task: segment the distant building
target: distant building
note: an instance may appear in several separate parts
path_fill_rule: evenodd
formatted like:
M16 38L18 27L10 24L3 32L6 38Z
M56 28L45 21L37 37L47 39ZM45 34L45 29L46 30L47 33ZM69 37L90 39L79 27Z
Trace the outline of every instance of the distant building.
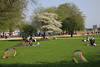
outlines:
M93 30L94 34L96 32L98 32L98 28L97 25L93 25Z
M97 25L93 25L93 29L97 29Z

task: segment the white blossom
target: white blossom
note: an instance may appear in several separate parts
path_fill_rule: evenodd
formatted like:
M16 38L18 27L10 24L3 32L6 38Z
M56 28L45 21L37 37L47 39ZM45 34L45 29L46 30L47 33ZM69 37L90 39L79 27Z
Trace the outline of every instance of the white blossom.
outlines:
M60 26L61 28L62 25L60 24L62 23L57 20L58 16L56 14L52 13L43 13L39 14L36 16L37 20L36 18L37 22L34 23L38 23L36 24L41 25L39 26L42 31L54 31L61 32Z

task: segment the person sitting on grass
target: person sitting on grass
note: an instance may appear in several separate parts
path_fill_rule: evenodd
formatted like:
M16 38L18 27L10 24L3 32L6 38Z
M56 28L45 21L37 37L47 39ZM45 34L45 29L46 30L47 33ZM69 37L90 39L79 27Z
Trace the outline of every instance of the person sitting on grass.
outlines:
M26 37L25 42L29 42L29 38L27 38Z
M90 44L86 45L89 46L89 45L92 46L96 46L95 41L94 35L90 40Z
M90 45L92 46L96 46L95 41L94 35L90 40Z
M30 46L34 45L32 44L32 40L30 40L29 43Z
M32 35L29 39L29 40L33 40L32 37Z
M55 40L57 40L57 37L55 36L52 38Z
M36 38L33 38L33 42L36 42L37 41Z

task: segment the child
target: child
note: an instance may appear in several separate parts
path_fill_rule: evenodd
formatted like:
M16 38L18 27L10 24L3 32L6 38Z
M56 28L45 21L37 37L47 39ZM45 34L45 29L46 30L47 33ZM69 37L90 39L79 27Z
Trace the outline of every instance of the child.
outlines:
M16 49L14 47L14 56L16 56Z
M8 58L7 54L7 50L6 49L5 54L3 57L4 58Z

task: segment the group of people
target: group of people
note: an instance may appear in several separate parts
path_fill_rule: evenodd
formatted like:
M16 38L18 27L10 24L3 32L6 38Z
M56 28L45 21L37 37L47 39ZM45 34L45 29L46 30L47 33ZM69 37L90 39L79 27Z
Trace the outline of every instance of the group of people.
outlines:
M86 40L83 40L84 42L89 41L91 43L86 46L90 46L88 45L92 46L96 46L95 41L94 35L90 40L90 38L88 34L86 37Z
M40 44L38 40L35 39L37 38L33 38L29 37L31 38L26 38L23 43L22 41L20 44L22 46L40 46ZM33 43L34 41L34 45Z

